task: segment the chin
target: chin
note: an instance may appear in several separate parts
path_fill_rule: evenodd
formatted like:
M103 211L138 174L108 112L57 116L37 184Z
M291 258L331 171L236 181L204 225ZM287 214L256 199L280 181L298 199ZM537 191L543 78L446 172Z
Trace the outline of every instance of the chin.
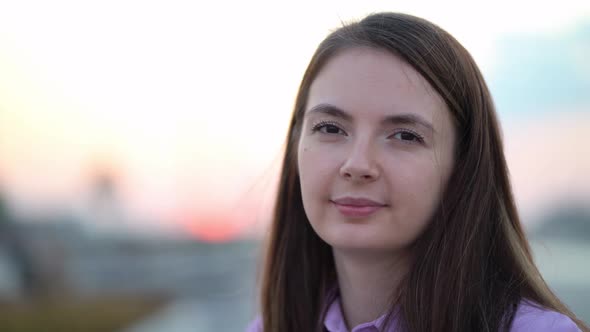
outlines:
M383 238L383 232L377 232L367 225L357 225L335 225L331 229L320 232L319 235L322 239L334 249L351 250L390 251L404 246L398 245L397 240Z

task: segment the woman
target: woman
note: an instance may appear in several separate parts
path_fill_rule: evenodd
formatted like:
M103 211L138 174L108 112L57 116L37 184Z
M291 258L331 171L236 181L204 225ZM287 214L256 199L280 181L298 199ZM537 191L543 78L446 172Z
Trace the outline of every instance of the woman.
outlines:
M290 125L262 282L261 316L249 326L249 331L511 331L587 331L587 327L572 314L549 289L534 264L514 203L492 99L483 78L471 56L452 36L430 22L404 14L380 13L343 27L330 34L320 45L313 56L301 83Z

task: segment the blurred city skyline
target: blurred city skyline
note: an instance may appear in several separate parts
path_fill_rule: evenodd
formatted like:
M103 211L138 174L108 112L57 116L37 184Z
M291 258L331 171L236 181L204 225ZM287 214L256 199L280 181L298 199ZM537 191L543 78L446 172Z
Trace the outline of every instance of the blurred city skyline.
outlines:
M590 2L563 1L559 6L526 1L516 4L464 5L462 12L442 4L434 5L420 1L395 7L383 2L293 3L284 7L270 3L231 3L199 5L189 2L162 2L158 4L107 2L96 4L68 1L35 4L27 1L0 6L0 109L0 188L20 213L30 213L36 209L63 209L85 216L96 216L91 205L97 203L96 190L105 178L121 217L143 222L129 227L178 227L202 237L220 238L260 233L268 219L281 151L296 90L307 63L318 42L342 21L358 18L377 9L402 11L432 20L455 36L470 51L482 69L493 94L504 132L506 153L517 201L526 221L565 201L587 202L590 195L590 154L584 144L590 140Z

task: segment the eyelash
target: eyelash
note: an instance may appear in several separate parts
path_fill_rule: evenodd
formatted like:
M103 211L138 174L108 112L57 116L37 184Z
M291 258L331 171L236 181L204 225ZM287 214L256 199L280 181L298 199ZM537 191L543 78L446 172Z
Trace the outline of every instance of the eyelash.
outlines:
M416 132L412 130L408 129L399 129L393 134L387 138L400 134L408 134L412 135L414 139L410 140L399 140L407 143L415 142L420 143L424 143L424 137ZM312 133L319 132L324 128L331 126L336 127L340 131L347 135L345 131L341 127L338 123L330 121L321 121L312 126ZM325 134L333 135L337 133L330 133L324 132Z
M392 135L390 135L390 137L398 134L410 134L415 137L414 138L417 143L424 143L424 137L416 132L408 129L401 129ZM412 142L415 140L401 140L404 141Z
M321 121L312 126L312 132L318 132L327 127L330 126L336 127L339 130L346 134L339 124L335 122L327 121ZM324 133L327 134L335 134L333 133Z

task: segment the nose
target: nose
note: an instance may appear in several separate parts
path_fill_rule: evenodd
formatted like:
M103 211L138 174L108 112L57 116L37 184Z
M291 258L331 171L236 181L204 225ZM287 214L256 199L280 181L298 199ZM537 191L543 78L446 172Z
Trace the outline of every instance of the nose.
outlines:
M352 148L340 169L340 175L347 180L360 183L371 182L379 178L380 172L377 161L376 162L373 150L369 142L359 142L352 147Z

